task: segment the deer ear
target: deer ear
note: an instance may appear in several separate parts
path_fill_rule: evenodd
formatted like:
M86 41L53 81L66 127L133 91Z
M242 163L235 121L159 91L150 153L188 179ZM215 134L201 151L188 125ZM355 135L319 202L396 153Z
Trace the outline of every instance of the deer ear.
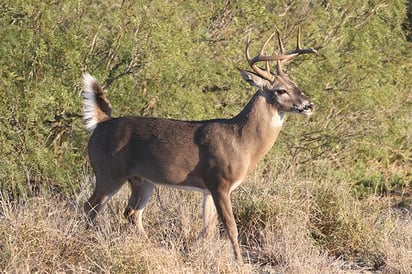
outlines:
M269 81L255 74L255 73L239 69L240 72L244 80L246 80L248 83L261 89L268 85Z

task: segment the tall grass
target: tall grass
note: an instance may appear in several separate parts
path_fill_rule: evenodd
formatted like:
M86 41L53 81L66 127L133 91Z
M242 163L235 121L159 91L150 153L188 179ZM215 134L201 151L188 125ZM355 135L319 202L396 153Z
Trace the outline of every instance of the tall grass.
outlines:
M361 272L412 273L412 220L407 208L394 209L388 199L371 196L362 200L355 199L347 190L351 188L347 184L325 179L316 182L296 177L291 173L275 178L275 174L269 173L264 175L257 170L232 196L238 225L245 263L239 266L234 262L231 247L221 227L213 237L197 239L201 228L201 195L195 193L159 188L153 196L145 212L144 223L148 236L147 240L124 220L121 214L126 203L129 193L126 186L116 195L98 218L98 227L85 229L86 225L82 217L82 204L89 194L91 184L86 180L80 191L74 197L67 197L61 194L50 194L42 193L23 202L12 201L3 192L0 207L0 267L4 273L55 273L59 272L76 273L357 273Z

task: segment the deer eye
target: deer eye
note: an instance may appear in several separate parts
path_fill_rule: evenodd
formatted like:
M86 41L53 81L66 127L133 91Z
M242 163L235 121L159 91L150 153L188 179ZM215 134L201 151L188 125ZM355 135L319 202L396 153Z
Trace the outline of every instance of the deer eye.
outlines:
M287 90L283 89L279 89L277 90L276 91L277 95L287 94L288 93Z

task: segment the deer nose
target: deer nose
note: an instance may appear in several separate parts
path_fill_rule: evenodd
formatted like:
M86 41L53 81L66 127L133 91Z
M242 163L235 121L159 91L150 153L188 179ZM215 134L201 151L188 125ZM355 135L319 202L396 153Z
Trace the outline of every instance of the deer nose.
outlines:
M307 111L310 111L308 110L313 111L315 108L315 104L311 102L308 102L310 103L304 105L303 109Z
M315 107L314 103L313 103L309 101L299 104L295 104L293 105L293 109L299 113L304 114L310 115L313 111Z

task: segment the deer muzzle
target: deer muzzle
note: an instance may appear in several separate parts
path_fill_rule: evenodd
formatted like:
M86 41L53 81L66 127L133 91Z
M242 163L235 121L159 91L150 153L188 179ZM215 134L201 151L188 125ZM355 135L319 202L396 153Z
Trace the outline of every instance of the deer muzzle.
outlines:
M311 115L313 112L315 108L315 107L314 103L310 102L304 102L306 103L298 104L294 104L293 106L293 110L298 113L306 115Z

